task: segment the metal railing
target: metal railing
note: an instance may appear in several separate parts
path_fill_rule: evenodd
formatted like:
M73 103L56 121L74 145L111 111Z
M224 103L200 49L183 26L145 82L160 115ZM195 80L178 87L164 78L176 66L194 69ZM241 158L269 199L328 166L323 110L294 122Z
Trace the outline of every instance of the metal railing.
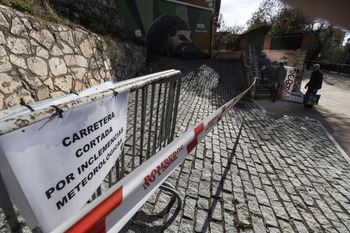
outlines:
M341 75L350 76L350 66L349 64L339 63L334 63L318 61L312 61L308 60L306 61L305 61L307 68L311 69L312 64L320 64L320 68L322 71L326 71L332 73L340 74Z
M256 55L254 55L250 44L248 44L246 50L245 48L244 53L246 58L245 63L249 66L250 66L253 73L254 78L255 77L259 76L258 61L256 57ZM253 82L253 79L252 80Z
M260 75L258 65L258 60L252 50L251 47L250 43L248 43L244 51L243 52L242 60L243 68L246 78L247 85L249 86L256 81L256 82L260 82ZM256 89L254 84L254 86L250 89L250 94L251 98L254 98Z
M102 92L67 102L58 106L61 110L66 111L85 105L103 98L104 97L128 90L130 91L128 107L127 127L124 148L121 155L100 186L88 201L91 202L100 195L144 162L162 148L169 144L174 138L181 83L181 71L169 70L115 83L113 88ZM22 228L28 229L13 205L12 204L1 176L0 174L0 210L5 216L6 222L0 223L3 229L9 229L12 231L22 232ZM24 122L28 125L44 119L51 117L55 109L50 107L22 115L20 120ZM19 117L5 117L0 112L0 136L21 128L18 124ZM17 109L3 111L10 115L11 111L17 112ZM40 228L36 227L32 232L41 232ZM23 111L23 107L18 108Z

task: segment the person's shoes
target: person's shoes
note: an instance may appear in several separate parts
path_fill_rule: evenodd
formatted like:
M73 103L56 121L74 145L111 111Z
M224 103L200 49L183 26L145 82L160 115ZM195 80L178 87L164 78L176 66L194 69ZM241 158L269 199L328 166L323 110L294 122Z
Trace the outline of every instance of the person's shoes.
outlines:
M275 100L273 99L270 101L275 102Z

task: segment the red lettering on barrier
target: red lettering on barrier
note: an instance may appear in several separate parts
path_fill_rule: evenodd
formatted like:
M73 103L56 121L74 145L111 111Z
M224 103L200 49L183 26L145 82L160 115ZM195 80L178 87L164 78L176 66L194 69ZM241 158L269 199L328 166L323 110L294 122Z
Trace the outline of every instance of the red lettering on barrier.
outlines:
M151 174L145 176L144 179L143 187L145 191L151 184L151 183L155 182L157 177L156 175L160 176L177 158L178 153L180 153L183 148L183 145L179 146L176 151L174 151L158 165L157 165L155 170L154 168L151 172Z
M162 167L164 172L170 165L171 164L169 160L167 159L165 159L162 163Z
M150 176L149 175L149 180L150 182L154 182L155 180L155 175L157 171L156 169L153 169Z
M147 189L148 186L150 186L150 179L149 181L150 175L146 175L148 176L144 177L144 184L143 185L144 189Z
M157 170L158 176L160 176L162 167L161 168L161 164L157 166Z
M161 166L163 173L165 171L170 164L169 165L169 161L167 157L160 165L160 168Z
M116 208L120 205L123 199L123 187L121 187L118 189L97 206L93 210L87 214L72 226L66 231L67 233L84 232L106 232L104 219Z

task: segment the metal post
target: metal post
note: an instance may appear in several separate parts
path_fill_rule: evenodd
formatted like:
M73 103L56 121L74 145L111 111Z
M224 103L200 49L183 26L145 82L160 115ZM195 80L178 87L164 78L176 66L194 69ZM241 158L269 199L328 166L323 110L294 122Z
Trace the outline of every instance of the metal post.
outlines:
M0 196L0 205L3 211L8 224L13 232L22 232L20 224L18 220L14 209L9 195L6 188L5 184L2 178L1 173L0 176L0 191L1 189Z

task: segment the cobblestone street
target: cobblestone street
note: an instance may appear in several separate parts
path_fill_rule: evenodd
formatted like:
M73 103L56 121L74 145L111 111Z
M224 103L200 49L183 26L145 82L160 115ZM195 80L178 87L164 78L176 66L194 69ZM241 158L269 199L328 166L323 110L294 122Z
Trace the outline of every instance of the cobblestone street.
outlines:
M178 206L176 199L169 193L162 191L157 191L124 228L122 232L253 232L350 232L350 188L349 159L337 149L322 125L316 120L267 112L245 96L214 128L167 180L178 192L182 200L182 205ZM184 60L165 59L150 64L154 72L170 69L182 70L183 78L177 125L177 133L178 137L222 105L246 89L241 63L233 61L199 60Z

